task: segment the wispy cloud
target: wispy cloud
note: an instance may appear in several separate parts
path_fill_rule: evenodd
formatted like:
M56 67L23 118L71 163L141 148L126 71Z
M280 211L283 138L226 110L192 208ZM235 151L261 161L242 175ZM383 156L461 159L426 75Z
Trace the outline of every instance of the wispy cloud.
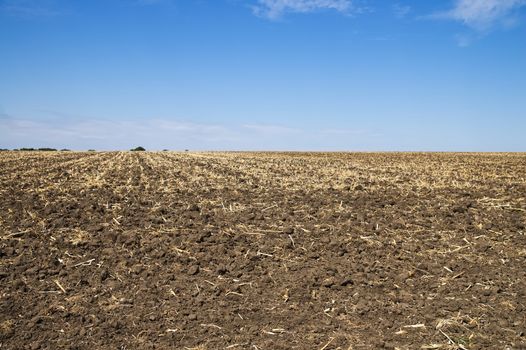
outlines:
M150 149L161 149L165 148L180 149L188 148L197 149L220 149L257 148L263 145L275 145L279 148L283 141L302 134L303 130L281 125L265 124L225 124L203 123L172 119L164 119L158 118L134 120L117 120L99 119L52 111L41 112L38 118L15 117L0 110L0 147L4 148L33 147L45 147L83 149L127 149L135 145L139 144Z
M332 10L344 13L349 13L353 8L353 4L351 0L258 0L258 4L253 6L253 11L255 15L266 18L273 19L278 19L286 13L306 13L324 10Z
M456 0L453 8L447 11L436 13L431 16L431 18L453 20L458 21L470 27L480 31L486 31L490 29L495 25L500 23L505 24L510 22L515 11L521 7L526 5L526 0Z
M365 130L359 129L353 129L337 128L339 129L333 128L330 128L326 129L322 129L320 132L325 135L363 135L369 133Z
M407 5L403 5L399 3L395 3L392 8L394 14L397 18L401 18L399 19L406 17L411 11L411 7Z
M0 148L40 147L67 148L77 150L87 149L108 150L126 150L139 145L151 150L172 149L215 150L304 150L309 149L340 150L349 148L356 149L368 147L376 136L364 130L359 130L340 128L306 128L280 124L264 123L243 123L233 124L189 121L157 118L132 120L114 120L85 117L57 112L47 112L36 117L20 117L5 113L0 108Z
M159 119L139 120L106 120L90 118L78 118L56 117L42 119L24 118L9 116L6 113L4 118L0 118L0 136L5 146L14 147L46 147L84 149L90 148L107 149L126 149L137 143L154 148L163 148L167 145L184 147L188 144L194 144L198 141L209 147L217 142L229 142L235 139L238 135L226 127L219 125Z
M54 1L50 0L43 0L39 1L35 0L0 0L0 12L1 12L10 16L31 19L31 18L50 17L57 16L63 13L59 10L58 10Z
M242 126L244 129L250 131L260 134L270 135L283 134L292 134L301 133L302 131L301 129L293 128L279 125L261 124L247 124Z

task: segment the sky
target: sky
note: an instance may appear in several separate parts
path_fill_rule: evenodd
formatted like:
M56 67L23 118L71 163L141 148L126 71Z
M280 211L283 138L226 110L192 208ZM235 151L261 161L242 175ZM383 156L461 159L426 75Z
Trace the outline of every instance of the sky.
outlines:
M43 147L76 149L126 150L140 145L150 150L267 150L342 151L526 151L526 0L128 0L0 0L0 148Z

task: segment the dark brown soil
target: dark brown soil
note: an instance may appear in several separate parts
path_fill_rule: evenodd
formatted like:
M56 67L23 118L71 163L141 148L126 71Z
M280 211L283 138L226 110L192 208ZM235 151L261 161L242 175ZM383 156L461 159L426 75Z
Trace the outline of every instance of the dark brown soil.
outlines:
M526 154L320 154L236 153L28 153L1 152L0 165L0 349L359 349L526 349Z

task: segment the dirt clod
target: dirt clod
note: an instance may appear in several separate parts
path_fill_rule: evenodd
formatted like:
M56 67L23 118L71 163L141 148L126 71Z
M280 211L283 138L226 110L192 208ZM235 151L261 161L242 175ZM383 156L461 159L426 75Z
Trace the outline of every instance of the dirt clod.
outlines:
M519 349L526 348L525 326L526 265L526 154L370 153L316 153L68 152L63 153L1 152L0 157L0 348L5 349L307 349Z
M198 265L193 265L188 268L187 273L190 275L196 275L199 271L200 270Z

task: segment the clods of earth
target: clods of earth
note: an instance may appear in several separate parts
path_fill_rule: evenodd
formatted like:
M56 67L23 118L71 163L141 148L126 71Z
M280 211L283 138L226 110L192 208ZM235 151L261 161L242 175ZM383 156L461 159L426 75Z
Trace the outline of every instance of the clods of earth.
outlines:
M526 154L194 153L156 152L0 152L0 349L270 349L526 349Z

